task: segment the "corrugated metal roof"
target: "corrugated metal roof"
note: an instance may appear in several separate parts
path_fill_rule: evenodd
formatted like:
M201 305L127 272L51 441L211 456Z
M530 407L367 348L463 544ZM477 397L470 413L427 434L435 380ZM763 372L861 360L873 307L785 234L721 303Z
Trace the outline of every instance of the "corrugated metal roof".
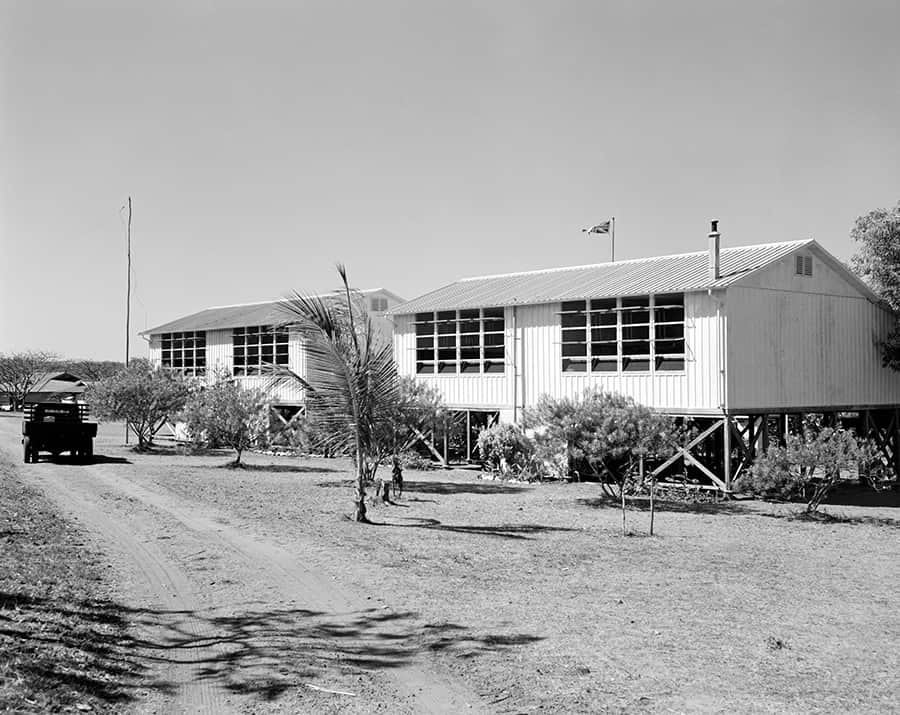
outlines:
M143 331L139 335L149 335L162 333L192 331L203 331L261 325L279 324L285 317L278 309L279 299L252 303L213 307L188 315ZM397 300L403 300L391 292L381 288L355 291L363 295L382 294L390 296ZM326 298L340 294L336 291L318 296Z
M774 243L721 249L720 257L720 280L710 281L708 275L708 251L617 262L468 278L460 280L394 307L388 313L398 315L437 310L548 303L557 301L674 292L684 292L726 287L751 272L782 258L798 248L815 242L811 239Z

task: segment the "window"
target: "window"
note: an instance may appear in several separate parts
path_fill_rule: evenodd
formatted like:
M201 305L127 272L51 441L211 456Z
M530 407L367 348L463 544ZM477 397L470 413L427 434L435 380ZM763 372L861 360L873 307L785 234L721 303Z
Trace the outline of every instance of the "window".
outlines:
M503 308L485 308L421 313L415 314L416 358L416 374L466 374L503 373L505 369L505 329Z
M684 370L685 351L684 328L684 294L660 294L662 295L563 302L561 308L561 351L563 372L600 373L666 371Z
M380 297L376 296L371 298L370 303L371 310L374 312L383 312L387 311L388 307L388 302L386 297Z
M655 370L660 371L680 371L684 369L685 363L684 314L684 295L680 294L654 295L654 350Z
M193 376L203 375L206 371L206 331L188 331L186 332L164 333L161 338L161 363L163 367L179 371L186 375Z
M650 300L649 296L634 298L625 298L621 299L622 351L622 372L644 372L650 370L651 345L650 336Z
M562 303L561 323L562 327L562 368L564 372L587 372L587 342L586 301L571 301Z
M797 255L796 258L796 270L795 268L796 275L812 276L812 256Z
M618 342L618 322L617 303L616 299L607 299L605 300L592 300L590 304L591 354L591 370L597 372L617 372L619 355Z
M288 345L289 341L288 329L275 329L270 326L250 326L233 329L233 376L245 376L260 375L264 366L271 365L288 365L289 357Z
M416 350L416 374L429 374L435 372L435 357L434 352L435 344L435 325L433 313L420 313L415 316Z

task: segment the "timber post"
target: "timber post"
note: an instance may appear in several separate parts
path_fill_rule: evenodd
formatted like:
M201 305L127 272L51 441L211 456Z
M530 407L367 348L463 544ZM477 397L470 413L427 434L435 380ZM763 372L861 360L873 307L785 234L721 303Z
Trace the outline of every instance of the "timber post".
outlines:
M731 436L732 426L732 420L730 416L726 414L723 423L723 457L724 475L725 491L731 492L732 486Z
M893 426L892 434L893 460L893 467L895 480L900 479L900 411L896 407L893 411L892 427Z

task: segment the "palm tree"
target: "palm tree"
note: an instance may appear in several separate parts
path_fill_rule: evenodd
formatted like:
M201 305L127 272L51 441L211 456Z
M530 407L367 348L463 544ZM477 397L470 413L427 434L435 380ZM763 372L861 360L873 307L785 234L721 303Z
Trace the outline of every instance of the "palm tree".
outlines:
M397 400L398 378L391 344L374 326L364 301L351 290L345 267L339 263L337 269L343 283L345 301L295 293L280 302L280 311L284 317L283 325L293 327L300 331L306 355L306 377L301 376L285 368L278 369L269 381L270 388L285 383L300 384L305 391L310 418L328 435L333 447L345 449L354 455L356 468L355 521L366 522L365 487L375 449L375 435L380 422L387 418L386 407Z

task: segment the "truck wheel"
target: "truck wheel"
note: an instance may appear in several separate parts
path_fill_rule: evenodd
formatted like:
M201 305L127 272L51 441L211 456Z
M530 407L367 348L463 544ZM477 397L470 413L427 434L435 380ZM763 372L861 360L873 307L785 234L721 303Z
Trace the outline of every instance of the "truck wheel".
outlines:
M93 443L91 439L87 439L84 444L82 450L82 454L85 461L93 461Z
M23 440L24 463L30 463L33 457L32 452L31 445L31 441L30 437L26 436Z

